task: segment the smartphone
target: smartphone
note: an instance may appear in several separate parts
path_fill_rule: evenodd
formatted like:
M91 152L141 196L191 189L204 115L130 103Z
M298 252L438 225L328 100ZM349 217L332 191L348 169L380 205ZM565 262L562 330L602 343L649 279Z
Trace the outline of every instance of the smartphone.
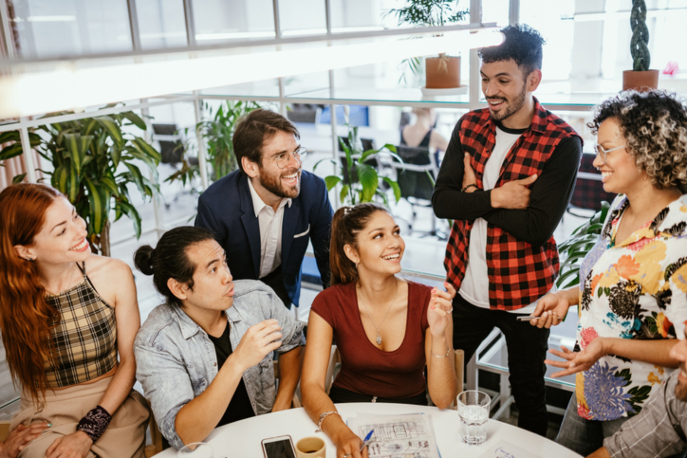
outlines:
M278 436L261 440L264 456L266 458L296 458L296 452L291 437L287 435Z

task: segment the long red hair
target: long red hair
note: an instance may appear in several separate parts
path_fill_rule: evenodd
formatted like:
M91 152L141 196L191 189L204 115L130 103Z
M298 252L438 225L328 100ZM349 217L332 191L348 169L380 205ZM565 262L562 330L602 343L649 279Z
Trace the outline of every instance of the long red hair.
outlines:
M47 380L44 367L46 362L51 359L50 329L56 322L58 311L47 303L45 288L40 284L36 263L20 258L13 247L17 245L28 246L33 245L33 240L43 226L47 209L62 194L50 187L38 184L20 184L7 187L0 194L0 329L6 353L6 358L14 383L19 382L38 404L43 398L47 384Z

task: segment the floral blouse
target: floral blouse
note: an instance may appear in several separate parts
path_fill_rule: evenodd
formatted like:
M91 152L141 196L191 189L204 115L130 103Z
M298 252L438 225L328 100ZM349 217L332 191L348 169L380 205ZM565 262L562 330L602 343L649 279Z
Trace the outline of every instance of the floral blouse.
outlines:
M620 195L614 200L599 240L583 261L580 270L580 279L584 286L580 294L579 320L575 352L584 349L596 336L644 340L684 338L687 313L687 193L662 210L655 219L633 233L624 241L614 240L618 225L629 202L625 196ZM671 369L612 355L605 355L588 370L576 375L576 393L579 415L585 419L606 421L636 415L652 392L658 389L671 373Z

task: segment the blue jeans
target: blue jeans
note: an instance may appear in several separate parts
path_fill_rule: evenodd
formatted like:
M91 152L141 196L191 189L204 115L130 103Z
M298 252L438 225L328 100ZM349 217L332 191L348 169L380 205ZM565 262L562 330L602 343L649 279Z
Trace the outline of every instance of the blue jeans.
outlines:
M611 436L620 429L623 423L629 419L628 417L622 417L618 419L606 421L588 420L579 416L577 412L577 400L574 392L569 403L558 435L556 439L557 443L566 447L583 456L587 456L603 446L603 439Z
M505 337L508 353L509 379L514 400L519 412L518 426L545 437L548 425L546 406L546 394L544 378L546 370L544 362L548 348L549 330L535 327L526 322L517 321L517 314L474 306L457 294L453 300L454 348L464 350L466 363L471 359L477 348L495 327L499 328Z

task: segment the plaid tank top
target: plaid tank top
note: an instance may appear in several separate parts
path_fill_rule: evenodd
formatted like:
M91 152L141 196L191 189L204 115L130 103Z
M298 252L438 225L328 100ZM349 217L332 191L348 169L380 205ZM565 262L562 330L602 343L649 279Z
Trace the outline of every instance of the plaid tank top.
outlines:
M52 361L46 361L45 370L49 387L63 387L85 382L102 375L113 369L117 365L116 328L115 311L99 295L86 274L85 265L79 267L84 277L83 282L56 296L48 294L46 298L49 304L55 307L59 314L59 321L51 331Z

